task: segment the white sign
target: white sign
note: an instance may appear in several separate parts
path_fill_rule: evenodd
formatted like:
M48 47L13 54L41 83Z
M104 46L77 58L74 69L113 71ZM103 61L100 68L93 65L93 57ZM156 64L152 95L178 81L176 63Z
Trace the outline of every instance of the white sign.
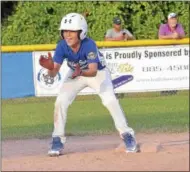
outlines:
M110 70L112 74L113 79L120 76L125 75L133 75L133 80L115 89L115 92L119 93L130 92L145 92L150 91L173 90L178 90L189 89L189 45L177 45L175 46L165 46L143 47L121 48L113 48L99 49L104 55L107 65ZM47 55L47 52L33 52L34 77L36 96L56 96L65 78L65 74L68 69L66 62L64 62L62 66L58 75L54 78L49 77L46 70L39 65L39 59L40 55ZM93 90L89 88L85 88L79 93L83 95L86 94L95 94ZM54 52L52 50L52 57Z
M116 75L130 74L133 76L133 80L125 85L122 86L117 89L117 92L143 92L150 91L173 90L178 90L189 89L189 45L177 45L175 46L164 46L125 48L103 49L101 51L105 56L108 68L110 69L113 75L118 74Z
M61 86L61 83L63 83L65 75L64 75L69 68L68 68L66 63L65 63L62 65L60 70L58 74L54 78L49 76L48 77L47 71L48 70L40 66L39 61L41 55L46 55L49 53L45 51L43 52L33 52L33 68L34 76L35 94L37 96L53 96L57 95L58 92ZM51 51L52 56L54 55L54 51Z

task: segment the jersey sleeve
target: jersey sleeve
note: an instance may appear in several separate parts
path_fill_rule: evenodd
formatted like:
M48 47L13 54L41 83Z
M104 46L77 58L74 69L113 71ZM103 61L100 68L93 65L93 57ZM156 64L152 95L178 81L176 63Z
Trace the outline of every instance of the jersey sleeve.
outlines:
M64 60L65 52L64 54L65 49L63 43L60 41L57 45L55 51L53 59L53 61L59 64L62 64Z
M179 28L179 33L181 36L185 36L185 33L182 25L180 24L179 23L180 30Z
M164 24L161 24L159 28L158 37L161 36L165 35L165 31L164 26L165 28Z
M123 32L127 34L129 37L133 37L132 33L126 29L124 29Z
M98 49L94 41L90 40L92 41L88 41L90 42L86 45L85 50L86 48L85 55L88 63L96 63L100 62L99 57Z
M108 30L107 31L105 37L108 38L112 38L112 30L110 29Z

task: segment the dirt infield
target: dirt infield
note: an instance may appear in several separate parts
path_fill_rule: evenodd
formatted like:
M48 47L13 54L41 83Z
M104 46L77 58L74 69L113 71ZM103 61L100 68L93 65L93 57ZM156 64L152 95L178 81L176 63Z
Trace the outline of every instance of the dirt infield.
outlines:
M117 148L121 148L122 142L117 134L98 136L82 136L84 137L73 136L67 137L67 143L65 146L65 154L59 157L48 157L47 153L51 139L14 140L2 141L2 171L8 171L76 171L130 171L189 171L189 133L181 133L179 134L137 134L137 140L140 145L146 144L145 152L143 152L132 154L133 153L128 154ZM147 148L155 145L154 143L159 143L160 147L157 152L152 149Z

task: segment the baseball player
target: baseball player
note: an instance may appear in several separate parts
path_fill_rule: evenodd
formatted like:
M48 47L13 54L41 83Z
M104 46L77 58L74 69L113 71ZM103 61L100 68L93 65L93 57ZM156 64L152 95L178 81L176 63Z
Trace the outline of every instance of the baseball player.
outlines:
M54 129L52 135L52 144L51 148L48 152L48 156L58 156L63 153L64 145L66 141L65 132L65 127L67 116L67 111L69 106L73 101L79 92L86 87L89 87L95 90L100 97L104 106L108 109L114 121L116 129L117 129L126 146L126 152L137 152L137 145L135 137L134 130L128 126L124 113L114 93L113 86L110 73L106 67L102 55L98 50L97 46L93 40L87 37L87 23L84 17L77 13L70 13L62 18L59 30L62 38L56 47L53 59L49 52L48 57L41 56L39 61L41 66L48 69L48 75L54 77L58 72L64 60L67 60L67 63L70 69L66 75L67 76L60 90L55 103L54 114Z

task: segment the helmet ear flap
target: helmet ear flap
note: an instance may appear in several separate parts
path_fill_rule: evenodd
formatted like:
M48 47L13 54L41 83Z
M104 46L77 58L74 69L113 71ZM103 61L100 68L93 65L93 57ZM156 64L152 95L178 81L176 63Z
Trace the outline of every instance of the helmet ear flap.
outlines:
M81 36L82 30L79 30L78 33L78 39L81 40Z
M64 34L64 30L61 30L60 33L61 38L64 39L63 32Z

